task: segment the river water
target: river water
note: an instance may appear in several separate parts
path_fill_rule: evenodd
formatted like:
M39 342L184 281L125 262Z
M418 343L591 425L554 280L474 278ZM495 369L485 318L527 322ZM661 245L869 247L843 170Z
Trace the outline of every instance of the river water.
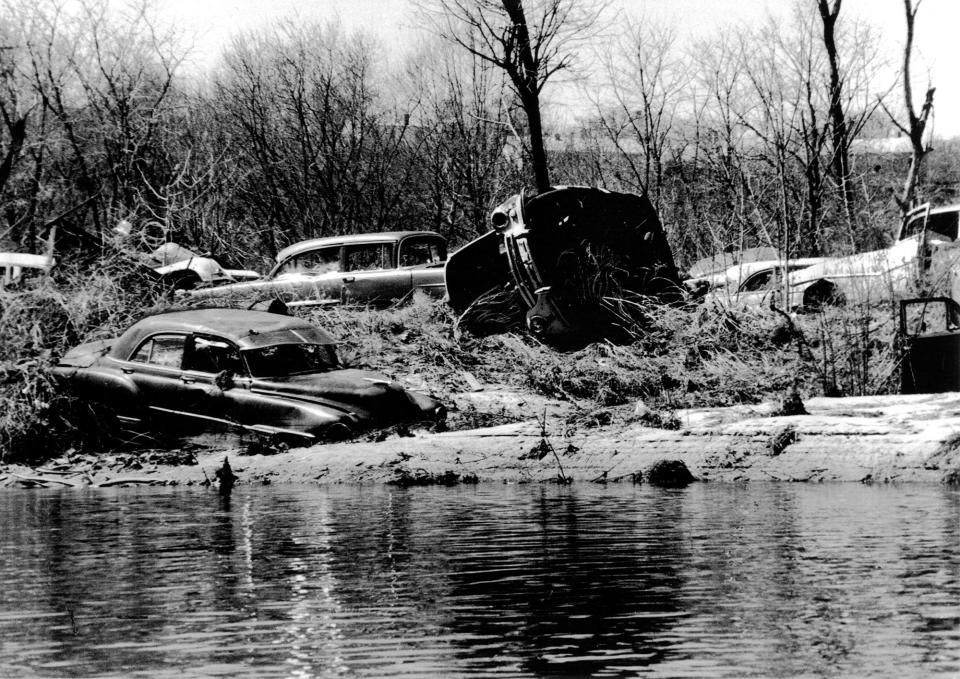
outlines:
M239 487L228 500L209 490L7 491L0 495L0 677L245 677L410 676L897 677L960 676L960 489L935 486L769 485L698 484L679 491L638 486L481 486L446 488L339 487L335 488Z

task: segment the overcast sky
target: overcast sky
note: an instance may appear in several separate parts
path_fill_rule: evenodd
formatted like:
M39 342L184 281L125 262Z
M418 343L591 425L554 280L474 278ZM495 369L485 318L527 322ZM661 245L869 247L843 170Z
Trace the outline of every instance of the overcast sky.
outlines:
M195 61L202 66L209 65L233 33L263 26L272 20L297 16L313 19L339 19L347 30L362 28L380 39L388 49L399 53L419 40L411 0L229 0L156 0L162 15L196 37ZM954 73L959 65L957 30L960 26L960 0L922 0L916 23L914 67L917 100L922 97L928 71L937 90L935 97L935 132L939 135L960 135L960 81ZM674 24L686 40L717 35L727 26L747 24L761 20L770 13L786 12L794 0L613 0L625 13ZM897 59L904 40L903 0L844 0L840 20L857 15L868 18L879 30L890 58Z

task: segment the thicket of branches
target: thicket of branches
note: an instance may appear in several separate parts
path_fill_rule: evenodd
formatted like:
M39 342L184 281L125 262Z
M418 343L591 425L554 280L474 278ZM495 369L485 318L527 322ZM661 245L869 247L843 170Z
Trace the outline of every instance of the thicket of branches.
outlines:
M459 245L485 231L488 210L513 192L535 185L524 143L527 121L507 74L480 56L426 39L411 54L390 56L369 38L332 25L283 22L235 38L211 72L198 76L183 69L186 50L175 34L156 20L149 4L69 3L59 0L3 0L0 20L0 249L41 251L52 223L59 226L64 248L71 234L89 244L107 238L118 221L127 219L144 239L169 239L237 264L259 267L281 247L306 237L390 229L434 229ZM594 110L572 127L545 126L551 180L556 184L585 184L649 193L660 211L681 265L724 248L769 245L792 255L835 254L883 244L896 222L893 191L902 186L907 156L870 156L852 151L865 130L891 127L882 108L901 110L891 91L879 91L878 37L852 19L836 16L823 0L802 0L791 18L735 31L684 52L672 31L652 24L618 23L598 54L588 89L594 94ZM957 174L946 152L930 157L941 166L919 177L920 196L937 201L951 198ZM823 32L831 15L832 56Z

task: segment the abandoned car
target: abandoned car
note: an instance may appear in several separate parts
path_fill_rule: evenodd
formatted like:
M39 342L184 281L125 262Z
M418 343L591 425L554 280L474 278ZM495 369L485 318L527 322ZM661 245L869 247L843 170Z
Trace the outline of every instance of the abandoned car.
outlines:
M723 277L704 296L704 303L718 305L722 307L735 307L740 308L768 306L772 303L781 306L785 275L824 262L826 258L797 258L785 260L781 259L742 263L728 268Z
M380 373L346 368L339 364L332 338L327 333L301 319L264 312L228 309L208 309L162 313L139 320L118 338L85 343L69 351L54 369L54 376L68 385L75 395L114 413L121 428L134 431L175 432L179 434L252 432L296 445L346 438L359 431L402 423L443 421L446 408L427 394L405 390Z
M250 270L225 268L215 259L208 256L200 255L174 242L167 242L157 248L150 254L142 256L142 262L154 272L162 286L175 290L187 290L202 286L213 286L258 279L260 274Z
M446 259L446 243L442 236L428 231L405 231L339 236L308 240L286 247L277 256L277 262L272 271L260 280L191 291L191 296L200 299L214 299L227 306L267 309L277 302L289 307L308 305L351 304L384 305L405 297L418 290L434 296L442 296L444 292L444 263Z
M896 241L889 248L830 259L789 275L789 308L796 310L818 308L826 304L861 303L882 301L919 293L946 293L956 297L960 283L954 274L960 250L957 246L960 205L933 208L924 204L908 213L901 224Z
M630 320L623 317L622 310L640 295L668 301L680 298L679 276L658 215L646 196L614 192L591 187L561 187L536 195L517 194L493 210L491 217L493 229L451 255L446 266L446 284L449 303L464 319L498 295L513 293L522 306L526 326L534 335L557 344L579 344L601 337L611 338Z

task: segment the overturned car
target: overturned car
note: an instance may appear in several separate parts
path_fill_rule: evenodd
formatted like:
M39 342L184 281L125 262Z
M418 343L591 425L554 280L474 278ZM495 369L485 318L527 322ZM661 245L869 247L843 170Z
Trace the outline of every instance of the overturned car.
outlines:
M120 429L135 432L174 432L178 435L253 433L300 447L321 441L345 438L364 430L405 423L442 421L447 413L444 406L426 394L405 390L380 373L345 368L338 362L333 339L325 332L301 319L264 312L228 309L209 309L162 313L142 319L117 338L85 343L69 351L54 369L54 376L67 385L77 397L101 406L105 412L114 414Z
M490 326L490 300L512 297L518 302L527 328L537 337L559 344L579 344L603 337L619 338L632 323L630 308L640 297L652 297L669 302L681 298L679 275L658 216L647 196L614 192L590 187L561 187L536 195L517 194L496 208L491 215L493 230L452 254L447 261L445 278L449 304L466 320L481 318Z

